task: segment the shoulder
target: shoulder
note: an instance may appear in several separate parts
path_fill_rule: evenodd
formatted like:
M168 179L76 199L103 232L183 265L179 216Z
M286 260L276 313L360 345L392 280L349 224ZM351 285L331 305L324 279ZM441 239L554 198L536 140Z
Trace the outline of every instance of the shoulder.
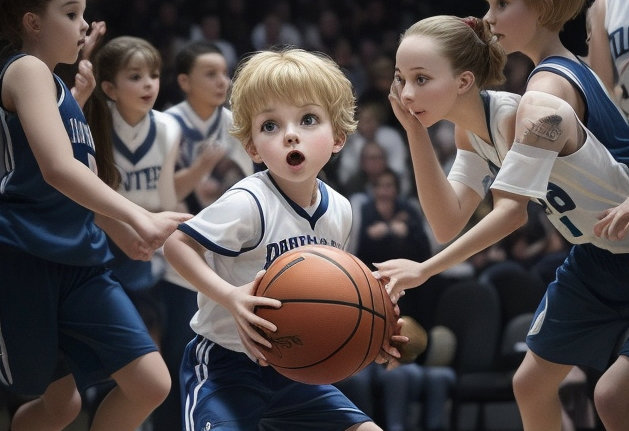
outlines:
M500 139L510 146L514 138L515 122L518 108L521 101L521 96L513 93L500 91L490 92L492 98L491 109L491 123L494 129L494 139Z
M334 207L338 210L345 212L346 211L351 213L351 207L350 200L339 192L326 183L322 181L321 182L326 190L328 195L328 199L332 207Z
M160 129L160 133L164 135L168 140L178 140L181 132L180 126L176 119L171 115L160 111L154 110L152 111L156 126Z
M30 55L26 55L15 60L10 64L6 68L3 79L3 93L8 94L11 103L16 94L28 93L32 94L37 93L43 90L48 90L54 94L56 91L55 83L52 72L41 60L34 56ZM6 107L10 109L10 104Z

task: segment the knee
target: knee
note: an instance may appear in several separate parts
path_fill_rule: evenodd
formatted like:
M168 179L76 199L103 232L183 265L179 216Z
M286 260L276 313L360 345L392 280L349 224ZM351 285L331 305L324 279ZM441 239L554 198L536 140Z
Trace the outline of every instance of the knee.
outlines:
M127 397L137 403L145 406L156 407L164 401L170 392L172 383L171 378L166 365L158 353L154 352L143 357L128 365L114 375L115 380L120 388Z
M519 368L514 375L512 379L512 384L513 390L516 400L520 401L535 393L536 385L532 378L526 371L521 368Z
M66 426L73 422L78 416L81 410L82 406L81 396L77 390L72 396L67 403L66 403L60 408L51 413L59 418L59 422L66 425Z
M595 388L594 395L594 401L596 409L600 417L604 420L608 417L613 417L627 407L626 394L622 392L618 385L614 384L610 379L601 379Z

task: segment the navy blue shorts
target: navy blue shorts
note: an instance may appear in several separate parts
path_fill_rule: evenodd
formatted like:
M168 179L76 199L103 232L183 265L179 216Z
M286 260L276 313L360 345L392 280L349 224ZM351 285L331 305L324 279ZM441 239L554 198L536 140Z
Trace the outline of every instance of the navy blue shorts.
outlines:
M574 246L563 264L557 269L556 278L548 287L547 291L539 306L527 337L527 343L533 352L545 359L554 363L583 366L604 370L616 357L618 353L629 356L629 341L620 345L621 337L629 326L629 254L615 254L588 244Z
M270 431L319 430L340 431L345 430L354 424L372 421L333 385L311 385L295 382L282 376L271 367L261 367L244 354L228 350L198 335L187 346L184 355L180 377L184 418L183 430L194 431L207 429L225 431Z
M0 272L2 279L0 286L0 384L14 392L26 395L40 395L51 382L63 376L58 365L58 358L63 357L80 390L108 378L113 373L139 357L157 349L138 313L119 283L113 280L104 267L77 267L50 262L10 247L0 246Z

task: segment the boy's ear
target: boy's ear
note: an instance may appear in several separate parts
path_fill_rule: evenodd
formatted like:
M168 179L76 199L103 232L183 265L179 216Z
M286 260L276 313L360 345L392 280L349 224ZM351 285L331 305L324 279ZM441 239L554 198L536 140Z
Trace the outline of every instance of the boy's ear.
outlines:
M181 73L177 75L177 82L179 86L184 93L188 93L189 89L189 79L188 75L184 73Z
M346 134L342 134L335 138L333 147L332 152L333 153L338 153L344 146L346 142Z
M256 163L263 163L263 161L258 152L252 140L250 138L247 143L245 145L245 149L246 151L249 155L252 160Z
M475 75L470 71L463 71L459 76L458 80L459 78L458 91L460 95L468 91L474 85L475 81Z
M107 97L113 101L116 101L116 97L115 88L114 84L109 81L102 81L100 85L103 92Z

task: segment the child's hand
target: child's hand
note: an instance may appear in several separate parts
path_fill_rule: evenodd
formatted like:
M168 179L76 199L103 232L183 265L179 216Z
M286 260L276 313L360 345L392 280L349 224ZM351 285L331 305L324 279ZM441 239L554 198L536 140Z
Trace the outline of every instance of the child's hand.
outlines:
M395 326L389 339L385 338L384 343L378 355L375 360L376 363L389 365L390 364L400 360L401 354L398 348L409 342L408 336L401 335L402 320L399 317L399 307L395 304L395 319L396 317Z
M211 140L203 145L203 149L200 151L199 158L201 163L205 166L211 166L213 170L213 167L227 154L227 149L219 143L214 140Z
M416 262L406 259L394 259L380 263L373 263L377 270L372 273L377 279L381 279L386 282L385 287L393 303L396 305L400 297L404 295L404 290L418 286L427 281L430 276L424 269L422 263Z
M259 271L253 282L234 289L229 299L229 303L226 306L235 318L240 338L248 352L257 359L260 365L267 365L266 359L259 346L272 347L271 343L263 336L263 332L259 329L264 329L274 333L277 329L274 324L262 318L255 314L255 307L267 307L280 308L282 304L280 300L253 295L265 271Z
M388 96L393 112L400 123L407 133L414 129L426 129L423 125L403 104L399 94L399 85L394 81L391 86L389 95Z
M96 82L92 69L92 65L89 59L93 51L104 35L106 31L106 26L104 21L93 22L91 26L91 30L86 37L81 53L81 59L78 65L78 70L75 76L75 84L72 88L71 91L78 104L83 107L95 88Z
M82 59L79 63L77 72L75 76L75 85L72 87L71 92L74 98L82 109L96 86L96 81L92 69L92 65L90 61L86 59Z
M599 222L594 225L594 234L599 237L611 240L619 240L625 237L629 228L629 197L622 203L616 207L608 209L599 215Z
M150 248L154 250L160 248L171 234L175 231L179 224L191 218L192 214L181 213L169 211L154 213L147 211L143 214L147 217L144 219L140 219L133 227Z
M81 53L81 57L84 59L90 59L93 52L96 47L102 39L106 31L106 25L104 21L95 21L91 23L91 27L89 32L86 36L85 41Z

